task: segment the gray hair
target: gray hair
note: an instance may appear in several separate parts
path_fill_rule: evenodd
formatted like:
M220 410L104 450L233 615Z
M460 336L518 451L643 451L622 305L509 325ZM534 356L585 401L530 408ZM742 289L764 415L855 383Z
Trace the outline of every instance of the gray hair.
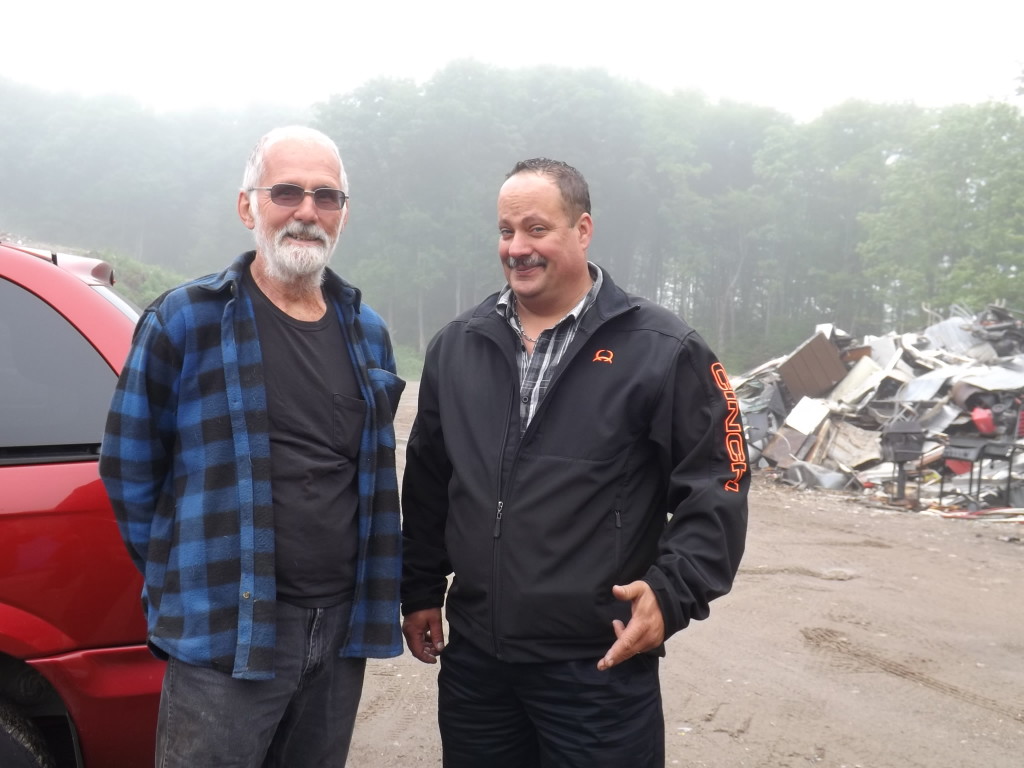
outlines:
M297 140L318 144L330 150L338 160L340 171L340 187L343 192L348 193L348 181L337 145L330 137L318 130L300 125L293 125L273 129L262 137L256 144L247 161L242 182L242 191L248 191L258 185L264 173L266 152L273 145L284 140Z

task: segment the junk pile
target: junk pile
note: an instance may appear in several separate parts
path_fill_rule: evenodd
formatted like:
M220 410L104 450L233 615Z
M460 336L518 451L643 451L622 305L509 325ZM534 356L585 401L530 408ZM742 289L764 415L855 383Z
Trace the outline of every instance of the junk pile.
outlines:
M743 414L751 465L770 471L780 480L802 488L814 487L867 494L886 503L918 510L927 509L953 516L989 514L998 509L1024 520L1024 492L1024 313L994 304L976 315L958 306L923 332L866 337L858 341L830 324L816 327L814 335L789 354L768 362L731 380Z

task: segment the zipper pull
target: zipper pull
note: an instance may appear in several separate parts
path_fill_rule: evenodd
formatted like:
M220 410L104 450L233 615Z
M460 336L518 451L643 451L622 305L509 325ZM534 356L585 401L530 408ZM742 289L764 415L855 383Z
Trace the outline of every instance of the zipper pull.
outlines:
M493 533L494 538L500 538L500 529L502 514L503 505L503 501L499 501L497 506L496 521L495 520L494 535Z

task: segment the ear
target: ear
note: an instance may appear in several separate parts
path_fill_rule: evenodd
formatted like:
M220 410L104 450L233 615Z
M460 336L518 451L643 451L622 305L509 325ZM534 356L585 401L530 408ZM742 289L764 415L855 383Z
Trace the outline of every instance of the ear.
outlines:
M342 212L342 218L339 230L339 234L344 231L349 216L349 212L351 204L351 200L346 200L346 203Z
M237 207L239 215L244 225L251 230L255 228L255 218L251 206L251 195L243 190L239 192Z
M584 212L576 223L576 227L581 247L585 251L589 246L593 233L593 220L589 213Z

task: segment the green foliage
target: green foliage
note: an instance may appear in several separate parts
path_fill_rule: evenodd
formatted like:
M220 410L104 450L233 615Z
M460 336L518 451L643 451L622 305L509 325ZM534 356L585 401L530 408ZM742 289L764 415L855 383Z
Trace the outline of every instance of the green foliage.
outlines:
M596 231L589 258L605 267L618 283L679 313L706 337L732 372L791 351L821 323L833 323L853 335L919 328L955 303L976 308L997 300L1024 307L1024 119L1015 107L997 103L936 109L848 102L803 125L774 110L734 103L713 104L697 93L665 93L597 71L544 67L504 70L470 61L448 64L426 83L382 78L304 110L266 108L157 115L128 100L48 94L0 81L0 229L27 238L114 253L120 289L141 305L180 281L218 269L251 245L251 234L237 221L236 202L243 165L252 145L269 127L307 121L331 135L342 149L352 195L349 221L332 266L363 290L365 300L385 317L398 349L401 376L418 378L424 347L438 327L503 285L496 244L495 201L500 184L515 161L540 155L562 159L580 168L590 183Z
M164 292L186 281L185 277L166 268L145 264L129 257L111 253L103 253L95 255L111 264L114 269L115 291L141 309L145 307Z
M396 345L395 349L395 353L398 375L407 381L418 381L421 376L423 365L423 356L414 349L404 345Z
M1009 105L991 104L977 107L954 107L922 115L921 126L903 151L893 155L880 185L881 204L876 211L861 214L866 231L857 248L865 259L865 273L884 300L890 326L910 329L926 321L926 308L944 309L957 303L978 308L1000 299L1013 306L1024 304L1024 285L1019 274L1024 265L1024 117Z

